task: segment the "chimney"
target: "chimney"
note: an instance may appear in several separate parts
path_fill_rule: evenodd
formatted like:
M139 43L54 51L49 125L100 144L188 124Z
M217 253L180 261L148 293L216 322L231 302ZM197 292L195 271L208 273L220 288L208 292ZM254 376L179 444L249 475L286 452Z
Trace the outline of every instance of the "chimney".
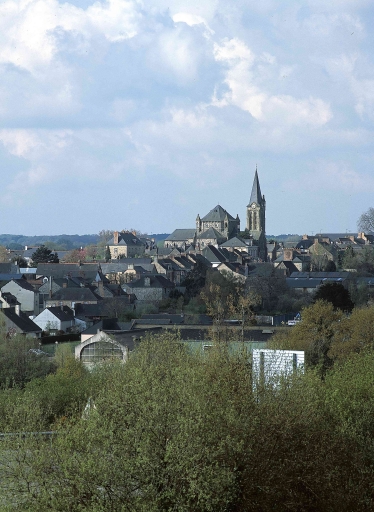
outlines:
M20 316L20 305L15 305L15 312L17 316Z
M67 281L65 281L62 283L62 287L65 288L67 288L67 283L68 285Z
M103 282L101 279L98 283L98 294L102 297L104 297L104 287Z
M113 235L114 239L114 244L117 245L118 243L119 236L119 232L118 231L114 231Z
M50 276L49 279L49 298L52 298L52 276Z
M149 277L145 277L144 280L144 284L146 287L150 287L150 279Z

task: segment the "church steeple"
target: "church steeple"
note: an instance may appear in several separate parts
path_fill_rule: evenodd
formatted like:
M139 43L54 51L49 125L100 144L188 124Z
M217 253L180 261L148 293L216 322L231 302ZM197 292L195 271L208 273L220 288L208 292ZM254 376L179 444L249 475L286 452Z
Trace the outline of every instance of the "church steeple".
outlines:
M259 256L264 262L266 259L266 249L265 226L265 214L266 206L265 197L262 195L257 170L257 164L249 203L247 207L247 230L252 236L256 244L259 248Z
M255 203L260 205L262 201L262 197L258 176L257 167L256 165L256 169L253 184L252 190L248 207L254 203Z

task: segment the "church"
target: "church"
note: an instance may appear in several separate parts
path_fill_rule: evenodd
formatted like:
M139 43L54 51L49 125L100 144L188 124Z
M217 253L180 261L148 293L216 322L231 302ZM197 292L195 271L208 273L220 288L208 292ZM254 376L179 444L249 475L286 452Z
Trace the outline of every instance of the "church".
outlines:
M237 239L240 240L240 220L237 214L235 218L220 205L216 205L208 214L201 218L199 214L197 215L195 228L187 229L177 229L164 240L164 247L169 248L175 247L183 250L187 250L191 247L200 250L209 245L217 246L226 245L229 240ZM258 247L258 258L263 261L266 261L266 249L265 220L266 206L265 197L262 195L258 176L257 167L256 169L252 189L249 202L246 213L246 227L244 240L248 245Z

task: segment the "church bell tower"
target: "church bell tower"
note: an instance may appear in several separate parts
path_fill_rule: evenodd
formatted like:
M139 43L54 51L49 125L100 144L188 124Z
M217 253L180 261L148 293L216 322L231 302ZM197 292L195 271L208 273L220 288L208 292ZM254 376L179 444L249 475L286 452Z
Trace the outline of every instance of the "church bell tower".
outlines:
M266 205L265 196L262 196L258 177L257 166L256 168L250 200L247 206L247 220L246 229L252 236L256 244L259 248L259 258L264 261L266 261L266 248L265 225L265 217Z

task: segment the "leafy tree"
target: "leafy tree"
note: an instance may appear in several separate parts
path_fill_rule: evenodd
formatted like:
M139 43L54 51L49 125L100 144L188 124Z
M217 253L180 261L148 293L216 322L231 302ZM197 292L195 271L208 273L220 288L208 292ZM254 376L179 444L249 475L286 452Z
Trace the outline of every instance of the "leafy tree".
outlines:
M83 262L86 260L86 250L84 249L74 249L69 252L69 253L65 255L64 260L67 263L76 263L80 261Z
M349 291L341 283L331 282L327 282L319 287L316 291L314 295L314 302L321 300L332 303L335 309L340 309L340 310L349 312L353 310L354 305L351 299Z
M111 253L109 247L110 246L106 246L105 253L105 261L107 262L111 260Z
M34 437L2 440L0 463L2 493L13 507L32 512L41 510L66 511L141 511L242 512L272 511L289 512L372 510L374 463L372 438L374 397L373 356L360 356L327 374L323 384L314 371L278 380L276 386L253 387L247 352L231 353L225 345L217 345L201 356L188 351L174 335L166 334L160 337L144 339L125 365L112 363L101 366L92 373L91 387L94 406L82 417L80 405L76 415L59 422L58 434L47 444ZM39 414L37 387L25 395L25 401L13 399L18 426L37 427ZM0 402L0 407L6 412L11 409L6 400Z
M359 219L357 224L358 228L359 231L366 232L374 231L374 208L370 207L366 212L362 213Z
M35 266L39 263L59 263L59 261L57 253L52 253L52 251L46 247L47 246L42 245L33 253L32 257L32 261Z
M7 338L3 331L0 336L0 388L11 388L13 387L22 388L31 380L36 378L45 376L55 370L55 364L53 359L44 355L39 355L33 351L39 347L35 339L17 335Z
M28 263L27 263L26 259L21 256L16 256L16 257L12 259L12 262L16 264L21 268L26 268L28 267Z
M343 312L339 309L335 309L332 303L320 300L318 300L315 304L303 309L301 313L302 321L295 326L287 329L279 333L272 339L271 344L272 348L301 350L305 351L306 362L309 366L318 367L323 375L327 368L331 367L332 363L332 359L329 355L329 350L333 340L335 332L344 317Z
M0 246L0 263L5 263L9 262L9 254L5 246Z
M336 265L334 261L333 260L329 260L326 264L324 270L326 272L336 272Z
M328 355L333 359L340 361L349 359L353 354L374 349L374 306L371 307L355 308L350 316L342 319L340 323L336 328Z

